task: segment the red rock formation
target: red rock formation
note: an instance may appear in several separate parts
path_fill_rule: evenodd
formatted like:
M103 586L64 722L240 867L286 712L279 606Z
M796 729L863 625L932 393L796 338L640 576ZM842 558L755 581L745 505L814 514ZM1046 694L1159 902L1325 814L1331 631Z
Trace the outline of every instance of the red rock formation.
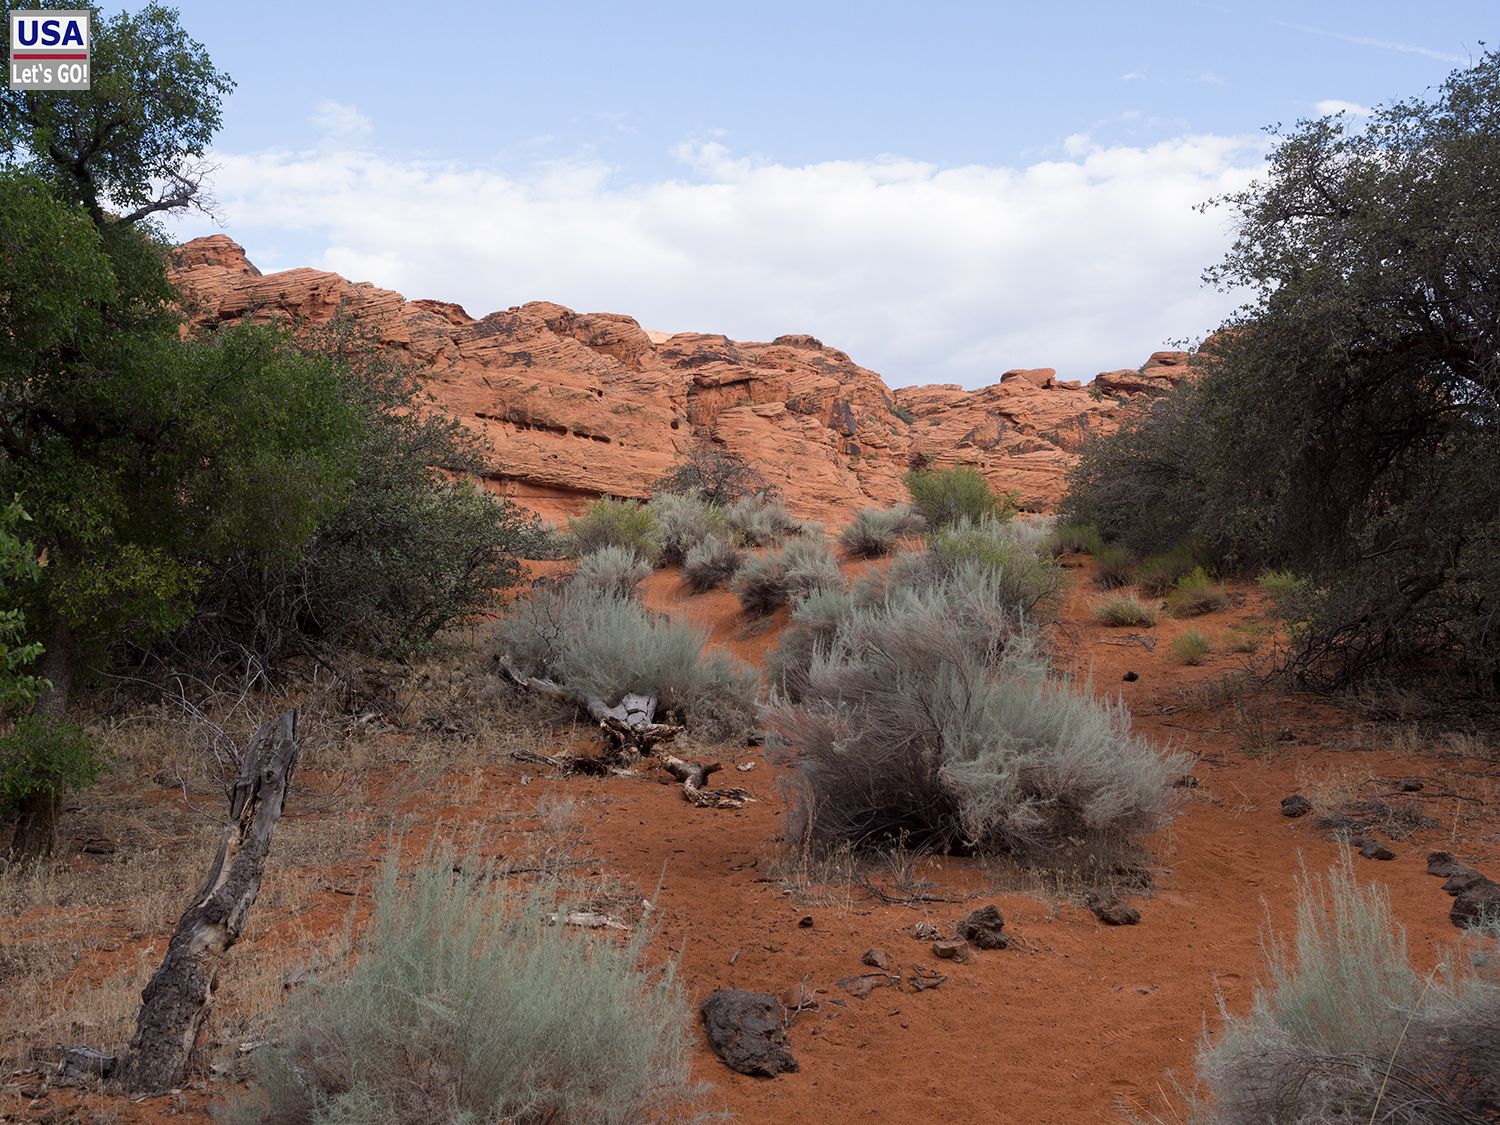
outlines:
M1061 494L1064 474L1085 435L1117 426L1130 396L1164 389L1188 372L1186 353L1156 353L1142 370L1102 374L1091 388L1056 380L1052 369L1005 372L998 384L971 392L954 385L891 389L874 373L808 335L787 335L767 343L741 343L717 335L648 333L628 315L577 313L556 304L537 301L475 319L457 305L431 300L405 301L399 294L307 268L262 275L233 241L220 234L181 246L177 275L196 328L248 317L261 321L289 315L315 325L341 308L426 374L437 402L487 439L491 486L553 517L576 511L599 493L642 497L699 434L709 436L756 465L799 515L839 523L860 506L904 499L900 475L915 463L975 465L1000 489L1016 489L1028 507L1046 510Z

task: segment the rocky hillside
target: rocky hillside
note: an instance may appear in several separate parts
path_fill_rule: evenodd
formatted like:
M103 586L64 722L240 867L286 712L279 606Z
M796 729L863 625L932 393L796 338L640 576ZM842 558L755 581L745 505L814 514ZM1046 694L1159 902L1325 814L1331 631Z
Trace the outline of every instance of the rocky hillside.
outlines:
M574 512L599 493L642 497L698 435L707 436L758 466L798 515L836 521L859 506L905 498L899 476L914 463L974 464L1000 489L1015 489L1027 507L1046 510L1062 492L1063 475L1085 435L1117 426L1137 397L1168 387L1188 371L1186 353L1158 352L1141 368L1104 373L1088 385L1057 380L1051 369L1004 372L997 384L970 392L954 384L890 390L879 375L808 335L786 335L767 343L735 342L721 335L648 333L630 316L578 313L549 302L533 302L475 319L457 305L431 300L407 300L394 292L308 268L262 275L233 240L219 234L181 246L176 279L190 296L196 325L290 315L310 324L329 319L341 307L428 375L437 402L484 436L490 449L489 486L553 517Z

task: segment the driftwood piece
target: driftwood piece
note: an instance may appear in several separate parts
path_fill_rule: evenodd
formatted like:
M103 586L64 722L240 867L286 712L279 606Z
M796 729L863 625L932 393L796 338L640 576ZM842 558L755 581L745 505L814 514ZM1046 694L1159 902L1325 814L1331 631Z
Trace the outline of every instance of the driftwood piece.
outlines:
M230 799L230 814L208 875L175 929L161 965L144 990L136 1030L119 1071L119 1085L132 1094L158 1093L181 1085L195 1045L210 1012L223 957L240 936L260 886L275 831L299 754L297 711L291 710L258 728L245 751Z
M654 722L658 700L653 696L628 694L614 707L607 706L601 699L572 692L551 680L529 676L519 671L507 660L501 660L501 666L512 681L528 690L573 703L583 708L600 726L616 747L633 749L645 753L658 743L672 740L684 730L680 725Z
M660 755L662 764L672 776L681 782L685 799L700 807L727 808L736 809L741 808L752 799L747 790L738 787L718 790L704 788L710 775L722 769L721 763L693 763L668 755Z

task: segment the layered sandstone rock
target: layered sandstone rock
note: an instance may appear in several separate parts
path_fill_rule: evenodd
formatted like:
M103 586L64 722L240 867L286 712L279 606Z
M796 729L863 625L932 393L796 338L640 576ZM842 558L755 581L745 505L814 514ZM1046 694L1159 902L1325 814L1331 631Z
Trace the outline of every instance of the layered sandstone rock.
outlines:
M1166 388L1189 372L1186 353L1156 353L1140 371L1107 373L1089 387L1057 380L1052 369L1006 372L996 385L969 392L955 385L889 389L880 376L808 335L786 335L764 344L736 342L719 335L650 333L627 315L577 313L556 304L537 301L475 319L456 304L403 298L399 294L307 268L262 275L232 240L216 235L181 246L177 275L197 328L245 318L320 323L342 310L424 373L437 403L483 436L489 449L488 484L554 518L575 512L600 493L640 498L700 435L755 463L798 515L841 524L857 507L903 500L901 474L914 464L974 465L999 489L1018 491L1027 506L1044 511L1060 496L1066 470L1087 434L1112 429L1132 409L1131 398Z

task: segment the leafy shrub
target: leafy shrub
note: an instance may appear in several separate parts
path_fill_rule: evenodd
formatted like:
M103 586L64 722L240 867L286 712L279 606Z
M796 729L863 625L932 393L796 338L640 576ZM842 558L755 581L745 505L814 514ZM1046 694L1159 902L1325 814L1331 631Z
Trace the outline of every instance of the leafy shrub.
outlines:
M1094 583L1103 589L1114 589L1130 583L1132 570L1132 561L1128 552L1121 546L1111 544L1100 547L1094 554L1096 565L1094 576Z
M916 418L913 412L907 408L898 404L893 404L890 408L890 412L904 423L909 426L915 423Z
M728 583L739 570L744 560L744 553L733 541L722 535L710 535L688 551L682 566L683 579L695 593L703 593Z
M840 535L839 544L850 558L868 559L882 557L890 553L902 536L919 532L925 527L922 517L906 504L888 509L862 509Z
M41 714L22 716L0 740L0 826L13 819L17 822L10 852L14 858L30 860L51 853L63 795L87 787L98 778L111 760L106 748L75 723Z
M1493 952L1468 964L1452 961L1423 980L1409 964L1404 930L1394 919L1386 892L1377 884L1359 885L1348 856L1323 879L1304 874L1298 884L1297 933L1290 946L1268 928L1263 936L1267 981L1257 989L1249 1014L1235 1017L1220 1002L1225 1027L1217 1043L1205 1041L1198 1055L1198 1073L1213 1094L1214 1106L1202 1107L1195 1120L1216 1125L1258 1125L1262 1122L1475 1122L1490 1119L1500 1099L1500 983Z
M898 559L888 575L891 583L930 581L933 577L952 577L971 563L999 578L1006 603L1037 619L1051 615L1060 587L1059 571L1054 564L1040 556L1034 546L1027 546L1035 538L1027 533L1024 521L991 518L978 521L959 520L930 534L926 553Z
M1149 605L1132 595L1120 595L1110 598L1096 606L1094 613L1096 620L1109 627L1153 627L1158 621L1158 613L1155 607Z
M624 598L637 598L639 583L652 573L652 567L629 547L607 546L584 555L578 563L573 579L596 593Z
M1090 524L1065 523L1054 526L1049 543L1049 552L1055 555L1067 553L1081 553L1096 554L1102 549L1103 543L1097 528Z
M30 705L45 691L46 680L25 670L43 653L40 643L26 641L26 624L24 612L18 608L10 608L20 601L14 586L18 583L34 580L39 572L34 545L18 536L21 525L30 518L16 499L0 507L0 597L5 608L0 609L0 718L14 707Z
M1152 597L1163 597L1172 591L1178 580L1193 571L1198 564L1191 549L1181 546L1165 552L1150 556L1135 566L1131 575L1131 580L1143 594Z
M749 496L768 494L771 490L763 476L742 457L726 449L712 440L697 437L683 458L654 485L652 492L679 494L696 498L718 506L729 505Z
M978 470L966 465L942 470L911 470L902 476L916 510L925 520L929 527L938 528L962 519L979 522L987 517L1008 518L1015 513L1012 498L1007 497L1004 504L991 490L986 480Z
M689 551L708 537L722 531L725 525L724 517L720 510L706 501L690 496L666 493L654 496L647 508L655 519L655 539L659 546L659 561L665 565L679 565L683 563Z
M580 695L615 705L627 692L656 696L663 711L710 737L742 737L752 722L759 683L757 672L720 650L706 648L707 633L699 626L652 613L635 601L569 584L564 587L540 590L520 602L496 628L496 654L525 675L551 680Z
M725 512L726 525L746 546L757 547L772 545L782 538L799 530L798 525L780 502L760 493L737 500Z
M658 974L641 965L651 930L643 924L623 944L586 935L548 920L558 910L556 886L546 881L527 893L509 889L484 860L457 857L451 848L431 849L413 872L402 873L397 847L390 849L374 891L374 912L370 926L331 976L303 984L283 1007L274 1039L255 1053L251 1090L230 1106L229 1120L247 1125L253 1122L419 1125L432 1121L588 1121L625 1125L671 1112L700 1096L691 1081L687 1005L671 964Z
M1034 636L1017 611L1003 603L995 577L971 563L959 578L935 587L893 589L882 604L855 605L834 628L831 640L813 645L806 672L799 675L799 701L781 700L768 715L774 745L792 756L791 786L794 798L785 835L812 845L880 846L899 841L947 851L1002 851L1029 857L1073 848L1098 858L1139 838L1167 817L1174 770L1181 764L1159 756L1132 733L1125 709L1046 682Z
M1192 666L1201 665L1214 648L1208 637L1199 630L1191 629L1183 632L1173 639L1170 646L1170 651L1175 660L1183 664Z
M791 541L780 552L748 559L735 577L734 588L746 613L761 616L767 615L784 605L792 604L818 590L843 588L844 582L837 561L825 542L800 537Z
M569 521L566 533L574 554L585 555L609 546L629 548L642 558L651 559L656 557L660 547L655 514L650 508L630 501L603 497L592 505L584 514Z
M1224 587L1218 583L1201 567L1196 567L1177 581L1167 599L1169 609L1174 616L1183 617L1198 616L1223 609L1228 603L1228 596Z

